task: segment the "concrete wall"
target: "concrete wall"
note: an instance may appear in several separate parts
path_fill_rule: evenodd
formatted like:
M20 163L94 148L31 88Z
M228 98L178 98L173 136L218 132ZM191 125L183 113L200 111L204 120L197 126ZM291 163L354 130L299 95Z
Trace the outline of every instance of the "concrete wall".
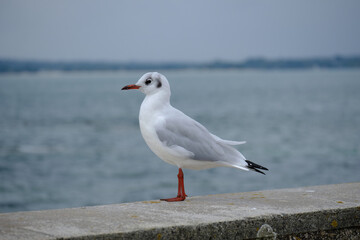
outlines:
M259 237L266 237L272 239L360 239L360 183L346 183L348 184L330 185L288 189L189 197L186 201L173 203L161 202L157 200L101 206L54 210L10 213L0 214L0 240L14 239L18 240L27 239L211 239L253 239Z

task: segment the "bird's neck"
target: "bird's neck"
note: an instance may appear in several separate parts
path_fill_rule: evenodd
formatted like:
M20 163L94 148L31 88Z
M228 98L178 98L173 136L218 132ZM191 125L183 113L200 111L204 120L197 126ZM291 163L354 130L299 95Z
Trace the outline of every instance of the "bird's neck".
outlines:
M152 112L157 111L161 111L161 109L165 107L170 105L170 94L165 94L161 92L158 92L158 93L150 95L146 95L146 96L141 105L141 107L140 111Z

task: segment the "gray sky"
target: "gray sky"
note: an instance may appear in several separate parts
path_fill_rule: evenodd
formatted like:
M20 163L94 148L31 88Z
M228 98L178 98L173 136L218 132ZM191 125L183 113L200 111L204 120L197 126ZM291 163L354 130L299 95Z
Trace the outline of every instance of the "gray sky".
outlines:
M360 1L340 0L336 1L332 0L301 1L285 0L261 1L253 0L237 1L194 0L190 1L160 0L147 1L143 0L101 0L0 0L0 58L51 60L164 61L206 61L218 59L227 60L241 60L251 57L266 57L270 58L331 56L336 54L351 55L360 54Z

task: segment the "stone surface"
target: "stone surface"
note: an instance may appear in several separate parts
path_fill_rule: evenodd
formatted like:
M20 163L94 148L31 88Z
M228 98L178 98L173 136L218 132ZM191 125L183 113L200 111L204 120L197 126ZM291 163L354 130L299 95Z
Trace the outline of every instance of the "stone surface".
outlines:
M21 239L164 239L241 239L262 237L282 239L297 238L304 238L315 239L320 236L338 236L342 234L352 239L359 237L360 221L360 183L348 183L344 184L318 186L299 188L262 191L191 197L183 202L162 202L157 200L101 206L53 210L10 213L0 214L0 240Z

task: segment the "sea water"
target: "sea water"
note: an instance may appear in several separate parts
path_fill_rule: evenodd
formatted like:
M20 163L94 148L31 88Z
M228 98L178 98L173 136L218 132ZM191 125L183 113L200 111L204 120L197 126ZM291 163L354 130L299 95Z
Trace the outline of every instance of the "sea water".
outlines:
M120 91L124 85L136 83L144 72L136 71L119 71L115 72L44 72L0 75L0 212L48 209L87 206L174 197L177 192L177 168L158 159L147 147L141 136L138 121L138 112L144 95L138 91ZM236 146L248 159L269 168L266 176L253 172L246 172L231 168L218 168L200 171L184 170L187 196L237 192L360 181L360 69L338 70L311 69L307 70L256 71L252 70L198 70L164 71L171 85L173 106L200 122L213 133L225 139L247 141L245 145Z

